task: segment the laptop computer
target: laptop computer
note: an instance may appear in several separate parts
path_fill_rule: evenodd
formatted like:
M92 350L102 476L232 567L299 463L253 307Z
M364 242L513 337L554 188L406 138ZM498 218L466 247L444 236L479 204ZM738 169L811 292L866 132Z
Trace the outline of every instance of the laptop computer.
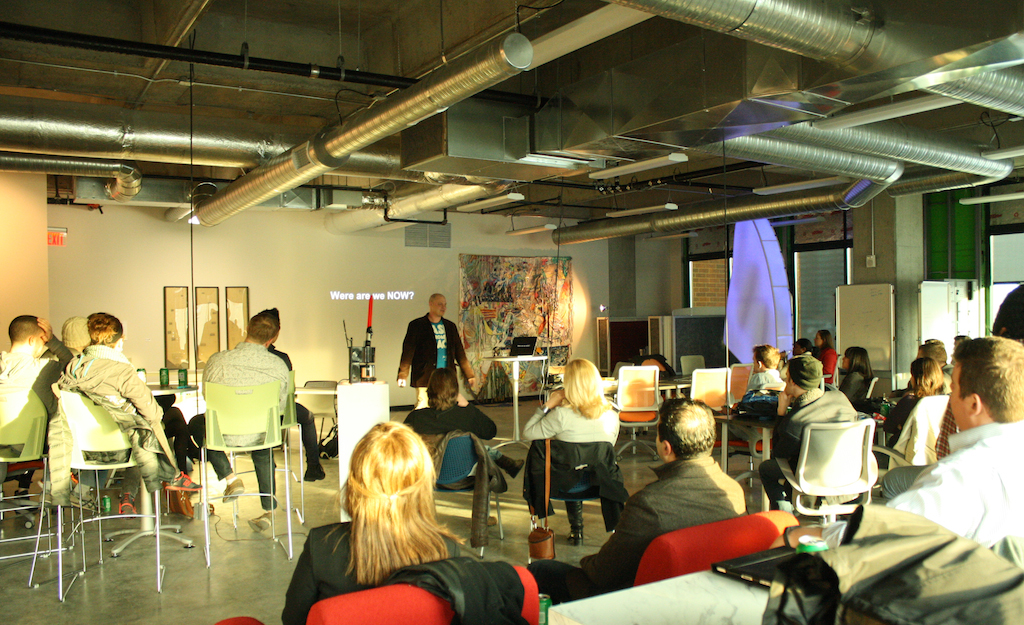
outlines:
M509 355L512 357L525 356L530 356L534 355L535 350L538 339L536 336L513 337Z
M712 571L728 576L770 587L779 566L797 555L793 548L784 546L713 564Z

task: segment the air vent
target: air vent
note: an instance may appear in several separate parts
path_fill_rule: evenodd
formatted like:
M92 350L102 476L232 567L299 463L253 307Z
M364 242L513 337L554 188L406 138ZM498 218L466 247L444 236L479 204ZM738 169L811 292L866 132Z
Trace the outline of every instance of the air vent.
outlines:
M447 224L443 225L439 224L413 224L405 229L405 247L451 248L451 225Z

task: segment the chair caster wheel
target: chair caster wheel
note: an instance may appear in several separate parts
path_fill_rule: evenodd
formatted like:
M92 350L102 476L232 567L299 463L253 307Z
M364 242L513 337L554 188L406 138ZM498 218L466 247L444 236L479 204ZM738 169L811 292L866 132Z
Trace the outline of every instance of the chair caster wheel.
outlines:
M111 552L110 556L113 558L119 558L121 554L117 553Z
M182 530L181 529L177 529L173 531L175 532L173 533L177 534L181 534L182 532Z
M105 538L104 537L103 542L114 542L114 539L112 538Z
M191 549L195 548L195 544L188 544L183 546L186 549Z

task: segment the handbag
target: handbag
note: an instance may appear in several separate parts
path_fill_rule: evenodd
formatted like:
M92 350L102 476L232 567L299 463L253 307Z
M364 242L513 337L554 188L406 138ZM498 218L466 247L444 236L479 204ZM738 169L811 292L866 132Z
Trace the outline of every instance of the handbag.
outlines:
M190 519L194 518L194 508L191 499L191 493L186 491L164 490L166 498L166 508L169 513L173 513L180 514Z
M545 514L543 528L537 525L535 511L531 509L531 531L528 537L529 549L529 560L555 559L554 531L548 527L548 515ZM551 456L550 438L545 443L545 485L544 512L548 511L550 496L550 482Z

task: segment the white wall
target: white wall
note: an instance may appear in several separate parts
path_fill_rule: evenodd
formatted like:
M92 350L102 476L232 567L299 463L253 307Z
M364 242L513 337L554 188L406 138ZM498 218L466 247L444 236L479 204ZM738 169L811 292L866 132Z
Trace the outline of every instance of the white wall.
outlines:
M63 318L57 321L50 316L46 233L47 229L46 178L42 175L0 173L0 268L0 338L0 345L5 351L9 346L7 327L13 317L28 314L49 318L58 331Z
M336 236L325 231L322 213L246 211L212 228L164 222L162 209L107 206L102 214L76 207L50 206L49 225L69 228L67 248L50 248L51 312L58 326L66 317L102 311L119 316L126 328L126 353L136 365L153 372L163 365L163 286L219 286L222 305L226 285L250 287L250 315L272 306L281 309L283 331L277 345L292 357L299 386L309 379L341 379L347 376L347 356L342 329L343 320L358 344L365 339L366 301L331 301L329 292L416 291L413 301L374 301L373 344L377 349L377 377L392 383L392 405L413 404L413 391L393 387L407 322L427 312L427 299L434 291L446 294L449 304L448 319L458 320L459 254L553 256L555 248L548 233L507 237L507 217L452 214L452 249L405 248L403 230ZM561 248L573 261L575 308L574 356L594 359L593 306L608 298L607 245L599 242ZM517 221L518 228L534 224L526 218ZM227 343L222 314L221 344ZM190 273L194 257L194 283Z
M672 310L683 306L682 299L682 279L680 255L680 239L644 239L637 236L635 251L636 273L636 313L638 317L670 315Z

